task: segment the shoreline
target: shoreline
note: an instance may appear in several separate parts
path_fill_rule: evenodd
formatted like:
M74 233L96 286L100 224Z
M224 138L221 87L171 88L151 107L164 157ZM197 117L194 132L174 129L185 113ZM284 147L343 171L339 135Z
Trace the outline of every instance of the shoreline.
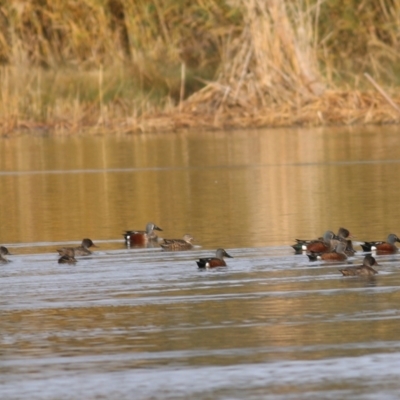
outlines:
M27 6L20 9L11 3L4 6L2 48L0 56L0 136L15 135L25 132L54 135L91 134L130 134L195 130L199 131L224 129L327 126L371 124L398 124L400 120L399 76L397 59L399 15L393 11L391 3L385 6L394 12L382 12L385 1L379 3L368 1L359 8L319 1L303 2L253 0L249 2L195 1L189 5L160 3L151 8L147 2L125 3L119 0L95 1L88 6L60 2L56 4L21 2Z
M389 125L400 124L400 112L377 92L363 92L355 91L326 91L322 96L315 98L303 106L295 107L288 105L281 105L273 107L244 107L239 104L233 105L224 105L216 109L206 103L190 98L168 111L161 111L145 114L140 117L123 119L119 118L102 119L101 114L94 114L89 118L78 123L70 123L67 116L61 121L38 122L34 121L12 121L0 122L0 136L4 137L28 133L58 135L89 134L137 134L194 131L217 131L226 130L295 127L345 126L358 125ZM390 98L395 105L400 103L400 96Z

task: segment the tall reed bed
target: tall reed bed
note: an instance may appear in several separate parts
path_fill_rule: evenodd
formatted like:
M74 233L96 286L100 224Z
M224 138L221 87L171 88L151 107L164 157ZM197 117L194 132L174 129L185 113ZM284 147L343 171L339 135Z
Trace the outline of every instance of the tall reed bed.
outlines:
M0 9L0 60L2 64L0 75L0 122L3 132L19 126L33 127L47 125L53 128L94 126L98 128L131 124L137 117L146 113L169 110L182 96L181 68L185 66L185 94L193 92L204 86L200 79L212 79L220 62L220 46L226 36L233 33L241 20L239 12L215 0L175 1L157 0L153 2L142 0L131 2L120 0L84 0L77 2L58 0L23 0L19 2L7 2Z
M202 124L216 127L301 125L372 123L400 122L400 112L388 94L380 95L370 86L370 91L364 90L368 83L364 78L365 83L351 86L344 78L339 76L333 65L327 62L328 57L324 57L329 36L319 39L320 20L326 6L322 1L308 2L300 0L285 2L278 0L241 0L244 19L242 34L227 47L218 79L192 95L184 105L187 113L208 115L208 119L203 119ZM357 72L350 70L346 71L354 77L362 75L365 69ZM400 97L392 90L393 94L400 105ZM187 126L189 119L186 115L183 124ZM177 126L181 118L177 115Z
M396 102L395 88L399 85L400 4L392 0L371 0L342 2L338 0L181 0L130 1L120 0L84 0L77 2L58 0L22 0L18 2L5 2L0 9L0 128L4 134L22 128L50 129L59 132L75 132L81 130L144 131L197 127L212 128L246 126L371 122L398 122L398 114L369 84L362 74L367 71L384 85Z
M303 9L300 2L292 2L288 5L279 0L243 0L244 20L244 28L240 36L235 39L227 48L221 64L222 68L217 83L212 83L192 97L191 101L209 91L213 91L216 98L211 105L214 110L216 104L218 109L225 105L252 108L260 106L270 106L283 104L300 105L314 97L323 94L325 87L319 69L314 33L314 13Z

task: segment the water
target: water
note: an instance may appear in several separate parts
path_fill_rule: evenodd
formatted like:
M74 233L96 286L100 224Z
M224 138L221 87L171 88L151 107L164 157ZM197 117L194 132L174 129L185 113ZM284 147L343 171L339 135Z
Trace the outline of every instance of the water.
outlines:
M0 266L0 398L5 399L151 399L155 398L186 399L266 399L398 398L400 341L398 333L400 288L399 255L377 256L379 273L374 279L343 278L337 270L344 264L309 262L305 255L294 255L290 246L296 237L314 237L343 225L361 240L384 239L389 232L399 233L397 200L400 154L395 127L350 129L253 131L205 134L59 138L23 137L0 140L0 215L2 222L0 242L9 246L11 263ZM184 252L162 252L158 248L126 249L121 234L125 229L142 228L151 219L163 228L163 237L180 237L187 232L197 238L195 250ZM88 236L99 246L91 257L80 257L76 266L58 265L55 249ZM229 267L200 272L194 260L213 253L221 245L235 258L226 260ZM360 247L358 254L347 262L357 265L363 260Z

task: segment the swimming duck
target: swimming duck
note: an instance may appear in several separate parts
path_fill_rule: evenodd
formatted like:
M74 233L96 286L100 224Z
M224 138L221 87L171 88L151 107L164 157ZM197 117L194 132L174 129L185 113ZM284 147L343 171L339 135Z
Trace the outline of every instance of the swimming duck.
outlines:
M352 236L349 230L345 228L340 227L336 236L332 231L326 231L323 236L317 239L309 240L295 239L297 243L291 246L298 254L304 251L315 252L320 253L325 252L332 251L336 244L338 239L342 239L349 240L348 247L349 255L354 255L350 253L354 250L351 241L347 238L351 238Z
M227 266L223 258L225 257L232 258L234 258L232 256L227 253L224 249L220 248L216 251L216 255L215 257L205 258L201 258L197 261L196 261L199 268L211 268L223 266Z
M310 252L319 253L327 252L332 250L335 244L334 240L339 239L333 232L329 230L324 233L323 237L313 240L304 240L296 239L297 243L292 246L297 252L306 251Z
M400 242L400 240L396 234L392 233L388 235L386 242L384 241L365 242L364 244L361 244L361 246L365 252L376 251L378 255L379 254L390 254L397 253L399 248L395 246L395 242Z
M314 261L318 259L320 259L326 261L343 261L347 259L347 255L345 254L345 250L347 245L346 241L341 240L337 244L334 250L329 252L321 253L312 252L306 255L309 257L310 261Z
M353 246L351 238L353 238L353 237L348 229L341 227L340 226L337 236L346 242L346 247L344 251L347 256L354 256L356 252Z
M379 266L374 257L370 254L369 254L364 257L363 264L360 266L353 266L344 268L339 270L342 274L344 276L372 276L379 273L374 269L373 270L372 266Z
M158 239L157 235L154 232L154 230L162 231L162 229L150 221L146 226L146 231L140 230L130 230L126 231L123 235L125 239L126 246L142 246L146 245L150 241L157 241Z
M189 250L193 248L193 246L192 242L194 239L191 235L187 234L185 234L182 239L164 239L163 243L160 244L163 250L176 251L185 250Z
M67 255L71 257L80 256L87 256L92 254L92 252L88 249L91 247L97 247L90 238L86 238L84 240L83 238L81 245L77 247L65 247L60 249L56 249L60 256Z

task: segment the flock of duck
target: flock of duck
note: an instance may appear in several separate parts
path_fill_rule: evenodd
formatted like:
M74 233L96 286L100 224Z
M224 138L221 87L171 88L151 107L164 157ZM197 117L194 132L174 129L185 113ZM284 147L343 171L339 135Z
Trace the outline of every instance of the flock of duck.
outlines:
M185 234L182 239L161 239L156 235L155 230L162 231L162 229L150 221L146 226L146 230L128 230L123 234L125 241L126 247L153 247L160 246L163 251L180 251L189 250L194 247L193 243L194 239L191 235ZM64 247L56 250L60 256L57 263L64 264L75 264L77 261L76 256L88 256L92 254L90 248L97 247L90 238L84 238L80 246L74 247ZM199 268L211 268L215 267L226 266L224 257L234 258L223 249L217 249L215 257L201 258L196 261ZM11 254L5 246L0 246L0 263L6 263L10 261L5 257Z
M296 243L292 247L297 254L306 254L311 262L317 260L344 262L349 257L354 256L356 252L353 247L352 236L348 229L340 227L337 234L329 230L325 232L322 237L310 240L296 239ZM163 251L182 251L192 249L194 239L190 234L185 234L182 239L160 239L154 231L162 231L162 229L150 221L144 230L127 230L123 235L127 247L151 247L160 246ZM90 238L84 238L80 246L57 249L59 255L58 264L73 264L77 262L76 256L87 256L92 254L91 247L97 247ZM398 253L398 247L394 244L400 241L396 234L389 234L386 241L361 242L360 244L364 252L373 253L377 255ZM338 270L345 276L371 276L378 273L373 267L379 265L371 253L364 256L363 265L346 267ZM216 252L215 257L201 258L196 261L199 268L210 268L226 266L225 257L234 258L220 247ZM6 263L10 261L5 257L11 254L5 246L0 246L0 263Z
M353 247L352 236L348 229L340 227L337 234L329 230L325 232L323 236L317 239L309 240L296 239L296 243L292 246L297 255L305 253L308 257L310 261L314 261L318 259L326 261L338 261L343 262L349 257L354 256L356 252ZM373 267L379 265L372 254L381 255L394 254L398 252L398 247L394 244L400 240L396 234L390 233L385 241L376 241L359 243L363 250L369 254L365 255L362 266L350 266L338 270L345 276L372 276L378 273Z

